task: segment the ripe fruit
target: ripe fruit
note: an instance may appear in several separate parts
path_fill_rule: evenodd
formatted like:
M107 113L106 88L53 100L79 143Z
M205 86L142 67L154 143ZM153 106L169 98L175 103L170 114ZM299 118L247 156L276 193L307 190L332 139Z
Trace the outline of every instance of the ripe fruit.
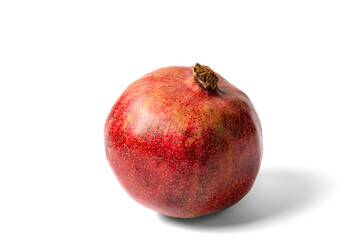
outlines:
M255 180L260 166L262 155L262 135L260 121L250 100L246 95L208 67L197 63L194 68L177 66L162 68L145 75L130 85L118 99L109 113L105 126L105 145L108 162L123 187L132 198L147 207L167 216L183 218L190 218L217 212L234 204L247 194Z

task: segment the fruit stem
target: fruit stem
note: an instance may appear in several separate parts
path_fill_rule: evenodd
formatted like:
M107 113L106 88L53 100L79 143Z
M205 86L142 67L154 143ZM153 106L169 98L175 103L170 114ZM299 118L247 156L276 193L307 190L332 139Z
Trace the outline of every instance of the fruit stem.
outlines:
M213 70L209 67L204 65L200 65L199 63L196 63L195 66L192 66L194 77L204 88L210 90L214 90L217 86L219 80L217 76Z

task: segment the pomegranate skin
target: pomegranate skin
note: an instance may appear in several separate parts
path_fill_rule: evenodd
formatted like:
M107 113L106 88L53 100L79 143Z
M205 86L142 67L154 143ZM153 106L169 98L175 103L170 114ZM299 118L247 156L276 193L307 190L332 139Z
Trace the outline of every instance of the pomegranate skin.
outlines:
M105 123L105 146L107 159L119 182L130 196L139 203L164 215L181 218L192 218L217 212L236 203L249 192L255 180L260 167L262 156L262 133L260 121L253 105L247 95L232 85L216 73L219 81L215 90L204 89L195 79L191 67L174 66L159 69L145 75L130 85L117 100L110 112Z

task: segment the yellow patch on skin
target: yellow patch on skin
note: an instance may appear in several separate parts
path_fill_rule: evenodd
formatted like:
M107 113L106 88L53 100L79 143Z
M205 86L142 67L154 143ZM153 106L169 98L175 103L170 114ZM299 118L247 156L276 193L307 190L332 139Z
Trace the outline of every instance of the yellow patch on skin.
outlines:
M192 137L188 137L184 144L185 144L185 147L190 147L196 140L196 138Z
M198 131L194 130L193 132L192 130L191 136L187 136L189 137L185 140L184 145L186 147L190 147L194 144L201 146L203 144L202 131L200 128Z

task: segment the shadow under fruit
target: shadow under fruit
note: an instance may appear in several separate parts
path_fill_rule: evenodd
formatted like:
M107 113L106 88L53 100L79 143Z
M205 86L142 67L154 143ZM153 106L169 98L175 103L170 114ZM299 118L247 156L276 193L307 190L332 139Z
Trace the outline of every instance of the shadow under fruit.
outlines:
M234 204L247 194L254 182L260 167L262 155L262 132L260 122L254 107L245 93L235 87L208 67L197 63L194 67L175 66L162 68L145 75L130 85L117 100L110 112L105 123L105 146L107 159L118 180L129 195L139 203L164 215L181 218L191 218L217 212Z

